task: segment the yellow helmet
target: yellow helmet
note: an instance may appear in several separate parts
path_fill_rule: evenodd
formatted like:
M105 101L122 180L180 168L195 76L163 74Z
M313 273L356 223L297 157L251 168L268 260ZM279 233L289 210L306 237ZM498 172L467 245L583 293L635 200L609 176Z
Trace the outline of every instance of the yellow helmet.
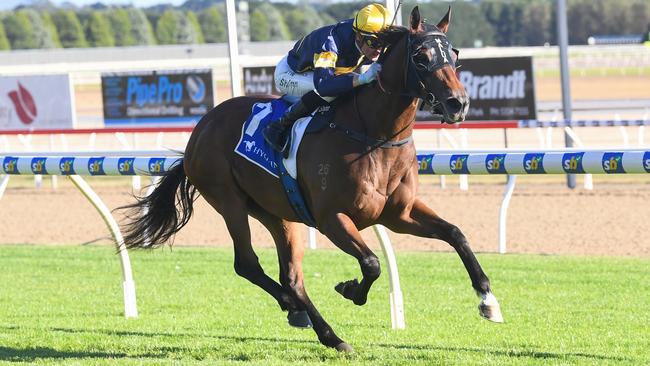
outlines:
M353 27L357 32L368 34L375 34L385 29L390 25L391 17L389 10L379 4L369 4L358 11L354 18Z

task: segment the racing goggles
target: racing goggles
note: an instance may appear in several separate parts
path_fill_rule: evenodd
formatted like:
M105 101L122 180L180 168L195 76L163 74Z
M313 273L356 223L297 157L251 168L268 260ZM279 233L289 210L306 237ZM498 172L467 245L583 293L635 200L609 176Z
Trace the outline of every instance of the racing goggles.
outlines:
M385 42L384 42L376 36L374 35L362 35L362 43L373 49L381 49L385 44Z

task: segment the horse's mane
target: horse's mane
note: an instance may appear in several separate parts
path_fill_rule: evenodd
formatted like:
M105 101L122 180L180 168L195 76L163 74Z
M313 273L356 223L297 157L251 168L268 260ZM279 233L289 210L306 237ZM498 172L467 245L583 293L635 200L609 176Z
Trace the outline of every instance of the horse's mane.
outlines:
M395 43L400 40L403 36L409 32L409 29L403 26L396 26L392 25L394 26L390 26L384 30L380 31L377 36L385 43L391 45Z

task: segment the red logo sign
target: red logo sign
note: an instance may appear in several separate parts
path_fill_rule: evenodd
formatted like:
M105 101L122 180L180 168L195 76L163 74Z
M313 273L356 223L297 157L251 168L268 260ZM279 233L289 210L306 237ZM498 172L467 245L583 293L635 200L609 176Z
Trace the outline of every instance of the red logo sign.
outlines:
M24 88L18 81L18 90L11 91L8 95L12 101L14 105L17 114L22 123L26 124L30 124L37 116L37 112L36 105L32 96L26 88Z

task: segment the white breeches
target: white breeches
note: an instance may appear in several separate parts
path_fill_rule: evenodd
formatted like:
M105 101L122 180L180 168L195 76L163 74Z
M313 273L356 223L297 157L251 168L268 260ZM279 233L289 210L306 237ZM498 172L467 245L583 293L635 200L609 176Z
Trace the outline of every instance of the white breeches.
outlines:
M281 92L287 95L285 98L294 102L296 101L305 94L313 90L315 91L315 86L313 80L313 71L308 71L301 73L294 72L287 63L287 55L277 64L274 76L276 88ZM329 102L333 101L337 97L321 97L325 100Z

